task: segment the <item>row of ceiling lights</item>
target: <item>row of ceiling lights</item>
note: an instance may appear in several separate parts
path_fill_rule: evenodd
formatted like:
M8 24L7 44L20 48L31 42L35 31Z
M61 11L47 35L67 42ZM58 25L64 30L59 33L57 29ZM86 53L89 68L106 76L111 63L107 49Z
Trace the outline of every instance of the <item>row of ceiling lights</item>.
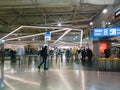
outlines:
M104 14L105 14L109 11L106 9L105 9L101 12ZM62 26L61 22L58 22L57 26L58 24L58 26ZM91 27L93 24L93 22L88 23L90 24ZM33 41L35 41L34 37L32 40ZM18 39L18 41L21 41L21 39ZM108 24L111 24L109 21ZM75 37L74 40L76 39Z
M35 41L34 37L32 40L33 41ZM18 41L21 41L21 39L18 39Z
M107 9L103 9L102 13L105 14L109 11ZM58 22L57 26L62 26L62 23L60 22ZM93 22L90 22L89 25L92 26L93 24ZM110 22L106 23L110 25L111 23Z
M102 13L105 14L108 12L108 9L103 9ZM89 25L92 26L93 24L93 22L90 22ZM112 23L110 22L106 23L106 24L110 25Z

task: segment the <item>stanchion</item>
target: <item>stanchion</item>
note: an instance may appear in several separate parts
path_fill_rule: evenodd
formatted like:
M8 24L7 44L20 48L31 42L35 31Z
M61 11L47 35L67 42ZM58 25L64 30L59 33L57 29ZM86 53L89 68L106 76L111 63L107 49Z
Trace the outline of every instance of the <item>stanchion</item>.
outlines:
M61 62L63 62L63 53L59 54L61 55Z
M58 54L56 52L56 64L58 60Z
M1 62L1 74L0 77L1 75L0 80L0 87L4 87L5 83L4 85L4 42L5 44L4 40L1 40L0 43L0 47L1 51L0 49Z

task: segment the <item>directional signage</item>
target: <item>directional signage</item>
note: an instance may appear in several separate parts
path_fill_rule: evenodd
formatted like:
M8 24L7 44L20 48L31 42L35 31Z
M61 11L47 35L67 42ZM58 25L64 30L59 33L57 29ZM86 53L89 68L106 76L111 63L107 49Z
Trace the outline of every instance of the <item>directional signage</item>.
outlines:
M94 28L94 36L120 36L120 28Z
M114 14L115 18L119 17L120 15L120 8L116 10Z
M47 41L51 40L51 33L49 32L45 32L45 41Z

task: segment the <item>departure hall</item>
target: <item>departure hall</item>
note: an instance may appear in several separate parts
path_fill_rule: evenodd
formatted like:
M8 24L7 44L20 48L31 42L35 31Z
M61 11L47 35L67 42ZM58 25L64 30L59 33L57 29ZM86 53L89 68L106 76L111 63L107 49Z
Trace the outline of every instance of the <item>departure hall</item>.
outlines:
M120 90L120 28L120 0L0 0L0 90Z

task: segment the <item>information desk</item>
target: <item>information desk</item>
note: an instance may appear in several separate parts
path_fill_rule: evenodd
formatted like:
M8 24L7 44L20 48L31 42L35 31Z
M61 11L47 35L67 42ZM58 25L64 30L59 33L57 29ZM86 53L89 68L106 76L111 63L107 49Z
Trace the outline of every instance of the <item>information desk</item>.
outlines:
M98 58L98 69L103 70L120 70L120 58Z

